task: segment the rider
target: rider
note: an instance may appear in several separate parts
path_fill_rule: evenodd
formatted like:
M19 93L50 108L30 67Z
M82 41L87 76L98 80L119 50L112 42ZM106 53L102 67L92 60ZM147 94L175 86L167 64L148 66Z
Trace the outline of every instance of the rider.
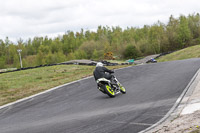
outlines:
M105 78L109 80L111 80L113 76L113 75L110 74L115 72L112 70L110 70L103 66L103 63L99 62L96 64L96 67L93 73L95 80L97 80L101 78Z

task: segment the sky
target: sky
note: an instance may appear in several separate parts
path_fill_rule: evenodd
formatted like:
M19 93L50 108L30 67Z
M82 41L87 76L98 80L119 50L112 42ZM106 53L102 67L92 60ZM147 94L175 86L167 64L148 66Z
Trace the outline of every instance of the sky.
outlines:
M0 39L4 40L8 36L10 41L17 42L20 38L25 41L30 38L43 36L47 36L53 38L64 34L68 31L80 32L82 29L95 31L99 25L112 27L113 26L119 26L124 29L128 27L142 27L145 25L152 25L158 21L158 20L166 24L168 21L171 14L177 19L181 14L187 16L194 13L200 13L200 0L0 0Z

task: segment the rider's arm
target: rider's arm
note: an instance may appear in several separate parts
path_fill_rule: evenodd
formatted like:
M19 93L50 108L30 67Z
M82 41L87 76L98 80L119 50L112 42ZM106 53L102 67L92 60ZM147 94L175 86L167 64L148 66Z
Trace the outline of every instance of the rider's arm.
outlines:
M112 70L110 70L105 67L103 67L103 70L106 72L110 73L114 73L114 71Z

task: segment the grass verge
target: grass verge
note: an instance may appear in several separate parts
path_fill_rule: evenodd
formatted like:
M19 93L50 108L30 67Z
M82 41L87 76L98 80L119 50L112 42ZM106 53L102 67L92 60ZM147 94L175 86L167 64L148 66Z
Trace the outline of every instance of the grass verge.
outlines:
M20 99L25 97L30 96L48 89L67 83L83 78L93 75L93 71L95 67L96 66L91 66L71 65L59 65L57 66L52 66L33 69L27 70L8 73L0 74L0 106ZM110 66L107 68L111 69L115 69L124 67L128 67L124 65L123 66L119 65L120 66Z
M200 56L200 45L196 45L196 46L189 47L175 52L167 55L165 56L163 56L157 59L158 62L172 61L176 60L180 60L192 58L199 58Z

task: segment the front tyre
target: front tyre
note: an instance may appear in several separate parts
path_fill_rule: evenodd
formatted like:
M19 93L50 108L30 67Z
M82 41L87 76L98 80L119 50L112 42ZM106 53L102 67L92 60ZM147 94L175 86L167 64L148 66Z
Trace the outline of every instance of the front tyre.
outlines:
M125 88L121 85L120 86L120 92L124 94L126 94L126 92Z
M115 97L115 93L113 89L108 85L106 84L104 87L105 92L109 95L107 96L114 97Z

